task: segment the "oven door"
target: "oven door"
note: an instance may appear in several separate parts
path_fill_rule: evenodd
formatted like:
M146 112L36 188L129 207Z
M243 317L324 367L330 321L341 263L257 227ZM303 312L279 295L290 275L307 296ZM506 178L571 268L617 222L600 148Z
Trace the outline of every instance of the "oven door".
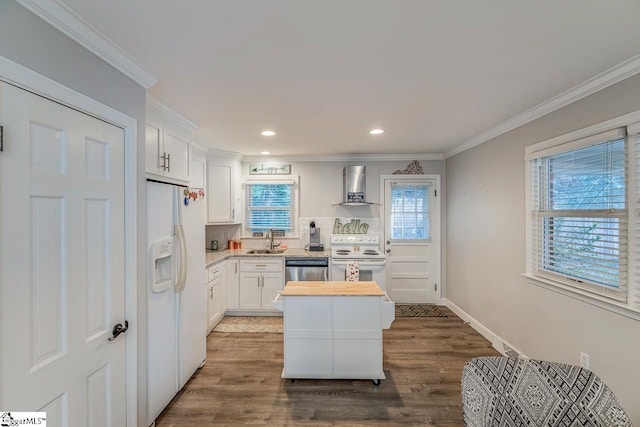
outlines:
M386 260L359 259L349 260L332 258L331 266L331 281L344 281L346 277L346 267L349 262L356 261L359 263L359 277L360 281L375 281L382 290L385 290L385 272Z

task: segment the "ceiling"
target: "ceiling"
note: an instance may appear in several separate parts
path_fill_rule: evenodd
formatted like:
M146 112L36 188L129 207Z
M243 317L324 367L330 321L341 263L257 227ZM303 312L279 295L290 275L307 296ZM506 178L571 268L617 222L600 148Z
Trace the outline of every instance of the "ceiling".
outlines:
M474 0L126 0L60 0L159 81L147 90L151 96L200 126L193 136L203 146L255 156L266 149L276 156L444 154L455 152L537 106L640 53L640 27L630 18L640 16L640 0L538 0L534 1ZM367 132L374 127L386 129L384 135L372 136ZM271 138L259 134L266 128L278 133Z

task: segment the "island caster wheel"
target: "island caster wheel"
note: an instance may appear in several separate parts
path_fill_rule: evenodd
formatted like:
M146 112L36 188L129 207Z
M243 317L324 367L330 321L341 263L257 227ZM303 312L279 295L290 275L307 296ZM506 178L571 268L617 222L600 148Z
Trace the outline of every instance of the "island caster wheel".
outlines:
M372 381L374 385L378 386L380 384L380 380L378 379L373 379Z

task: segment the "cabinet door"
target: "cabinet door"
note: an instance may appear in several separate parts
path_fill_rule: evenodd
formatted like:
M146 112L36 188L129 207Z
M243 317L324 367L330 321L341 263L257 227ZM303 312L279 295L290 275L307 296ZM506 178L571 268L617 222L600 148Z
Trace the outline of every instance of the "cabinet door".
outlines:
M189 143L172 134L171 132L165 130L164 143L164 150L168 156L167 163L167 168L165 175L178 179L188 181L189 179Z
M227 308L230 309L239 309L239 260L228 260L227 263L227 287L228 291Z
M240 276L239 309L262 309L261 298L261 288L262 278L260 273L252 273L242 272Z
M221 271L220 278L221 278L219 287L220 287L219 293L221 297L220 306L221 316L223 317L227 309L228 305L228 287L227 283L228 279L228 270L227 265L228 261L221 261L220 269L221 267L220 273Z
M334 373L349 378L375 378L383 372L382 357L382 338L378 339L334 339L333 347L334 355Z
M273 301L278 293L283 289L284 282L282 273L268 272L262 272L262 298L261 307L264 309L269 309L274 310L275 308L271 305L271 301Z
M161 158L163 154L161 137L162 133L160 128L146 123L145 132L145 172L160 175L164 175L163 162Z
M210 320L214 321L214 327L224 316L225 307L224 309L225 299L225 287L220 279L219 281L214 282L212 287L213 289L213 303L214 311L213 316Z
M205 189L206 161L202 159L198 159L192 158L191 161L189 170L190 172L190 182L189 186L192 188L198 188Z
M215 280L208 283L207 294L208 319L207 324L207 332L211 331L215 325L216 309L215 304L214 285Z
M230 166L218 165L209 163L207 170L207 189L208 187L207 218L209 223L232 222L234 219L234 211L232 203L232 182L231 175L232 171Z

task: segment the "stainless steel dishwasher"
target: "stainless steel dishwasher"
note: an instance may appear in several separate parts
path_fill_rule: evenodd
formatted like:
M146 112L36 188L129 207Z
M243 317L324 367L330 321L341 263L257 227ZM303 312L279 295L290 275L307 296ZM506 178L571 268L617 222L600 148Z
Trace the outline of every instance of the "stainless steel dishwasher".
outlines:
M328 281L329 271L329 262L328 257L285 257L285 283L291 281Z

